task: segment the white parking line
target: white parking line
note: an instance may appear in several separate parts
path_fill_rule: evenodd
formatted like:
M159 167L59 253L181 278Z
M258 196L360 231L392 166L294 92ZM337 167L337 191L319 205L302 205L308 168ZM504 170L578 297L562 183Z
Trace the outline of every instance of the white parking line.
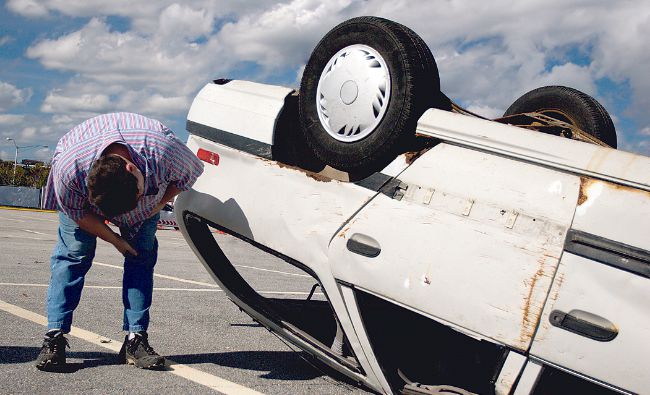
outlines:
M207 283L184 279L176 277L166 275L154 273L154 276L158 277L191 284L213 287L219 287L214 284ZM312 278L309 275L292 273L274 270L255 267L242 265L233 265L233 266L256 270L277 273L281 274L294 276ZM123 270L123 266L108 264L96 261L93 261L93 264Z
M59 223L59 219L55 220L44 218L36 218L28 216L26 216L24 217L32 220L41 221L43 221L55 223Z
M223 292L223 290L219 289L212 288L208 289L202 288L180 288L158 287L154 287L153 290L156 291L179 291L202 292ZM0 283L0 286L12 286L35 287L48 287L48 284L21 283ZM84 289L117 289L121 290L123 286L112 286L90 285L84 285Z
M256 270L270 272L281 274L294 276L311 278L311 276L309 275L304 274L292 273L274 270L255 267L243 265L234 265L232 266L238 267Z
M54 222L58 223L59 221L60 220L55 220L44 218L37 218L30 216L22 214L21 213L21 218L25 218L30 220L39 221ZM18 221L25 222L24 220L20 220ZM1 218L7 218L5 217L0 217Z
M21 229L25 232L36 234L49 236L50 234L40 232L26 229Z
M200 292L225 292L221 289L212 288L208 289L202 288L180 288L158 287L154 287L153 291L177 291ZM255 291L261 294L284 295L293 295L302 296L309 295L309 292L297 291ZM12 283L2 282L0 286L35 287L48 287L48 284L24 283ZM84 285L84 289L116 289L121 290L122 286L111 286L89 285ZM314 295L324 295L323 293L315 292Z
M17 222L27 222L24 220L18 219L6 217L0 217L0 219L12 221Z
M163 278L172 280L185 283L210 287L218 288L218 286L214 284L184 279L176 277L165 275L154 273L155 277ZM96 261L93 261L93 264L101 266L113 268L123 270L123 266L108 264Z
M203 385L221 393L237 395L262 395L262 393L256 391L214 375L209 374L182 364L167 359L165 366L167 371L171 373L196 383ZM108 349L118 353L122 345L120 341L112 340L106 343L99 340L105 338L98 334L73 326L69 334L70 335L86 341L94 345ZM0 300L0 310L43 326L47 326L47 321L46 317L40 315Z
M53 239L42 238L34 237L22 236L4 235L0 235L0 238L20 239L30 240L49 241L56 241Z

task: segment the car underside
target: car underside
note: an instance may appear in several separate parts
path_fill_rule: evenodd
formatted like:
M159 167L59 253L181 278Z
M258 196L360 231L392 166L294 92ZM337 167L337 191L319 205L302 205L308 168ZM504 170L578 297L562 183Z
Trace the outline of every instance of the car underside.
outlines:
M436 66L418 35L389 21L364 17L348 21L332 30L312 55L299 90L244 81L218 80L206 85L196 97L188 115L189 146L207 165L192 190L179 195L174 208L181 231L194 252L229 298L247 314L291 345L307 353L310 361L330 373L379 393L429 394L434 393L641 393L650 380L642 362L650 350L643 340L650 332L650 313L635 301L650 297L650 244L648 240L650 207L650 159L615 150L616 138L611 120L600 104L583 93L564 87L544 87L520 97L500 119L488 120L466 111L437 91L439 84L424 75L410 76L423 85L399 88L403 76L394 75L395 65L422 59L429 74ZM238 242L257 247L260 262L274 262L264 284L249 281L235 249ZM409 59L394 59L375 38L378 31L395 36ZM345 40L348 30L369 29L363 46ZM291 285L296 292L279 295L270 289L279 280ZM283 280L272 279L279 271L285 275ZM213 228L230 236L214 236Z

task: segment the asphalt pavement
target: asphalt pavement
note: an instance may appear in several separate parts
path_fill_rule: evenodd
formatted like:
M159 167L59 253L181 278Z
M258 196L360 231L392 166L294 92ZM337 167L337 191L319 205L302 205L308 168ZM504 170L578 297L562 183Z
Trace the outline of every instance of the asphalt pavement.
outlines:
M87 275L81 302L75 313L72 332L69 336L68 367L62 372L40 372L33 365L46 329L45 305L49 272L49 258L56 239L58 219L56 212L0 209L0 378L0 393L139 393L320 394L362 394L366 391L331 377L307 362L304 354L293 350L238 309L217 286L195 256L179 232L172 229L158 230L159 257L155 272L155 284L149 336L152 346L171 361L164 371L148 371L117 363L117 352L123 340L121 291L122 257L111 245L99 240L93 266ZM297 269L232 237L215 233L215 237L242 275L258 290L274 297L306 298L314 282Z

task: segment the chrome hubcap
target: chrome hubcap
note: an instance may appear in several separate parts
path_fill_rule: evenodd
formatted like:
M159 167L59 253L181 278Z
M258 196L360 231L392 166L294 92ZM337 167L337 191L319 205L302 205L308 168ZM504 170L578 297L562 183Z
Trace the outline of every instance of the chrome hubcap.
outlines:
M384 60L379 53L369 46L356 44L342 49L331 58L325 67L318 82L317 93L317 110L321 124L330 136L339 141L346 142L353 142L361 140L371 134L382 120L388 106L390 95L390 76L388 68Z

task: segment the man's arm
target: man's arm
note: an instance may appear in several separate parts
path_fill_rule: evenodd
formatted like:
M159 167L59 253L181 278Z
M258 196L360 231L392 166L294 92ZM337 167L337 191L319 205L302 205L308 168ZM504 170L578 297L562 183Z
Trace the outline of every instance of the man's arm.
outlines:
M104 240L112 244L123 255L130 254L136 256L137 252L131 247L129 243L116 233L104 223L104 219L88 210L88 197L79 191L81 190L77 185L78 179L69 174L67 178L55 174L54 189L56 195L57 203L63 213L76 222L83 230ZM53 167L50 171L57 171Z
M81 219L77 221L78 225L85 231L92 234L113 245L123 255L130 254L134 256L138 255L136 250L124 239L105 224L103 218L93 213L87 212Z
M163 207L183 190L177 188L174 182L169 183L161 200L154 208L150 215L150 217L161 211Z

